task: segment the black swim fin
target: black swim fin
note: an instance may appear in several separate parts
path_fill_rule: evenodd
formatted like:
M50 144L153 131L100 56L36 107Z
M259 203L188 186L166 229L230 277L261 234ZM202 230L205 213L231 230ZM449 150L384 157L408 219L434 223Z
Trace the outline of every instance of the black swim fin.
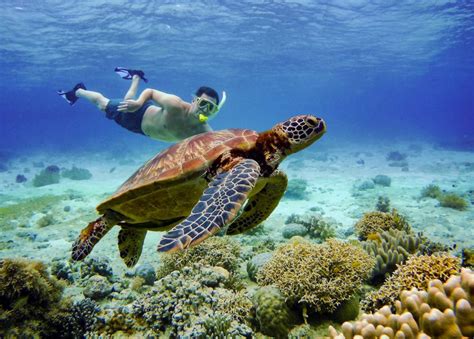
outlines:
M143 81L147 83L148 81L149 80L145 78L144 73L144 72L140 70L136 70L128 69L121 67L116 67L114 70L117 74L123 78L123 79L130 80L132 79L133 75L138 75Z
M58 90L57 93L62 97L71 105L73 105L78 99L78 98L75 93L78 89L82 89L86 90L86 88L84 84L82 83L77 83L73 89L67 92L65 92L62 90Z

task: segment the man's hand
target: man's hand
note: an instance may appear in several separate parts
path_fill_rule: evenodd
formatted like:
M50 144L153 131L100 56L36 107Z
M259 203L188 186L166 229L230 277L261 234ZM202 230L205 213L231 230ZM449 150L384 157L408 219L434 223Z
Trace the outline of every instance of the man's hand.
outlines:
M118 109L116 109L120 112L134 112L138 110L142 105L136 100L129 99L124 101L123 101L118 105Z

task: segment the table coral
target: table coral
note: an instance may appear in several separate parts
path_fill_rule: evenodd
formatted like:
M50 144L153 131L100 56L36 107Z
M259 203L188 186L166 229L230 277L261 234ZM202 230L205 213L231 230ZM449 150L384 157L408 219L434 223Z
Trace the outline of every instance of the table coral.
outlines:
M278 248L272 258L260 271L257 275L257 282L261 285L269 285L273 284L279 288L290 304L297 304L317 312L333 312L341 302L349 299L360 287L364 279L369 276L375 261L360 247L330 238L325 244L312 244L301 239L293 241Z
M338 333L333 327L329 329L331 338L378 338L384 336L388 338L472 338L474 334L474 271L467 269L462 269L460 275L453 275L444 283L437 279L429 281L427 291L415 289L401 291L400 300L396 300L396 310L394 314L389 306L382 307L373 314L364 314L360 320L353 323L347 322L342 325L342 333Z

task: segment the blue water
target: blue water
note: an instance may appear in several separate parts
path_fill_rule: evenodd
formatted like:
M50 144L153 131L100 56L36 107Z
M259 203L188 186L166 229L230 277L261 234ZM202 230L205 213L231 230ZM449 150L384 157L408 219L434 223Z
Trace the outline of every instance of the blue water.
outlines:
M228 102L212 124L214 129L237 127L263 130L293 114L313 113L327 120L328 132L323 143L366 140L381 142L408 139L422 139L434 141L474 139L474 1L204 1L58 1L48 0L10 1L2 0L0 14L0 110L2 117L0 127L0 149L18 152L55 149L66 150L145 145L161 147L165 145L127 131L106 119L101 112L82 99L71 107L55 93L57 89L68 89L81 80L90 89L99 91L110 97L121 97L130 84L113 73L115 65L143 69L150 80L147 86L178 95L187 101L199 86L206 85L228 93Z

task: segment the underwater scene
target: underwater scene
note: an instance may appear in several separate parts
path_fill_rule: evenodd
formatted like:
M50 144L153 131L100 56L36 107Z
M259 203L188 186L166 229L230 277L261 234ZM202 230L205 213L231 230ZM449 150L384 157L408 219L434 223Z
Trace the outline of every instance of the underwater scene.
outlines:
M474 1L307 0L109 1L3 0L0 28L0 338L474 338Z

